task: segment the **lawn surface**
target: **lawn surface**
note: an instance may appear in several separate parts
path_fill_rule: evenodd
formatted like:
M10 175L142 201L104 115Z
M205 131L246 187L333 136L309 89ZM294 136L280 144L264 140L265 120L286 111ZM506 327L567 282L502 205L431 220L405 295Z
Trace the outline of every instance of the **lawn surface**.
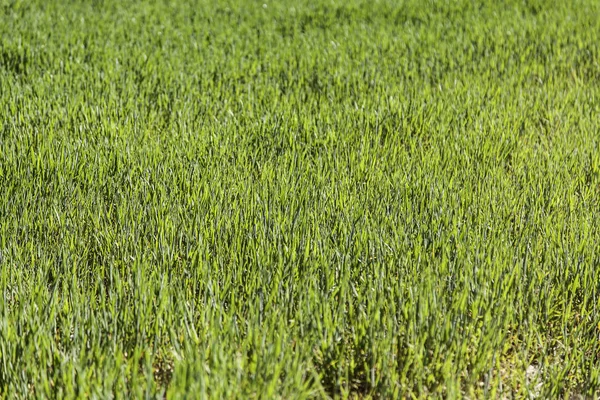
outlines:
M600 395L600 2L595 0L305 1L117 1L0 0L0 397L19 398L299 398L508 398Z

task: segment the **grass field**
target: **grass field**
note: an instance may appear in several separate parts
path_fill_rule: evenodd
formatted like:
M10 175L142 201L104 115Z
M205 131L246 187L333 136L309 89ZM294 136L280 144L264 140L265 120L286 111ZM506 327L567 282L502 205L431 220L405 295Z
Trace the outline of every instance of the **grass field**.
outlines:
M571 398L600 396L600 8L598 0L296 1L117 1L0 0L0 398L284 398Z

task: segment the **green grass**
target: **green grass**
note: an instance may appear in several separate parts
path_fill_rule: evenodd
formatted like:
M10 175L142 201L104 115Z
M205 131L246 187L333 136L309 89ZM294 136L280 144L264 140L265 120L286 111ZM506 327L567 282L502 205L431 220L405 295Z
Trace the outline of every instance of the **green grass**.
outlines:
M241 1L0 1L0 398L299 398L498 398L600 396L600 3L594 0L420 1Z

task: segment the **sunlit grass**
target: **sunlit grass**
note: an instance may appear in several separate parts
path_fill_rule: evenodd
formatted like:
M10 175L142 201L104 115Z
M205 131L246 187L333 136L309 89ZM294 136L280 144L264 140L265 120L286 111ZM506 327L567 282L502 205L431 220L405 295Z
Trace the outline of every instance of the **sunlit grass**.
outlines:
M431 397L508 398L600 395L600 224L600 118L600 3L589 0L562 2L537 0L500 2L442 1L221 1L5 1L0 1L0 379L0 396L23 398L125 397L214 398L358 398Z

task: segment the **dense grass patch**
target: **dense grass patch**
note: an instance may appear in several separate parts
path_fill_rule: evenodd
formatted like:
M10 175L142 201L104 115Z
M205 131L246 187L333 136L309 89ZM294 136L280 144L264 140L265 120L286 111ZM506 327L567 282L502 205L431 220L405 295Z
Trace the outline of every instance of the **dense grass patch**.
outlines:
M35 397L303 398L322 397L501 397L599 395L600 385L600 81L600 3L594 0L556 1L330 1L36 1L0 0L0 396Z

